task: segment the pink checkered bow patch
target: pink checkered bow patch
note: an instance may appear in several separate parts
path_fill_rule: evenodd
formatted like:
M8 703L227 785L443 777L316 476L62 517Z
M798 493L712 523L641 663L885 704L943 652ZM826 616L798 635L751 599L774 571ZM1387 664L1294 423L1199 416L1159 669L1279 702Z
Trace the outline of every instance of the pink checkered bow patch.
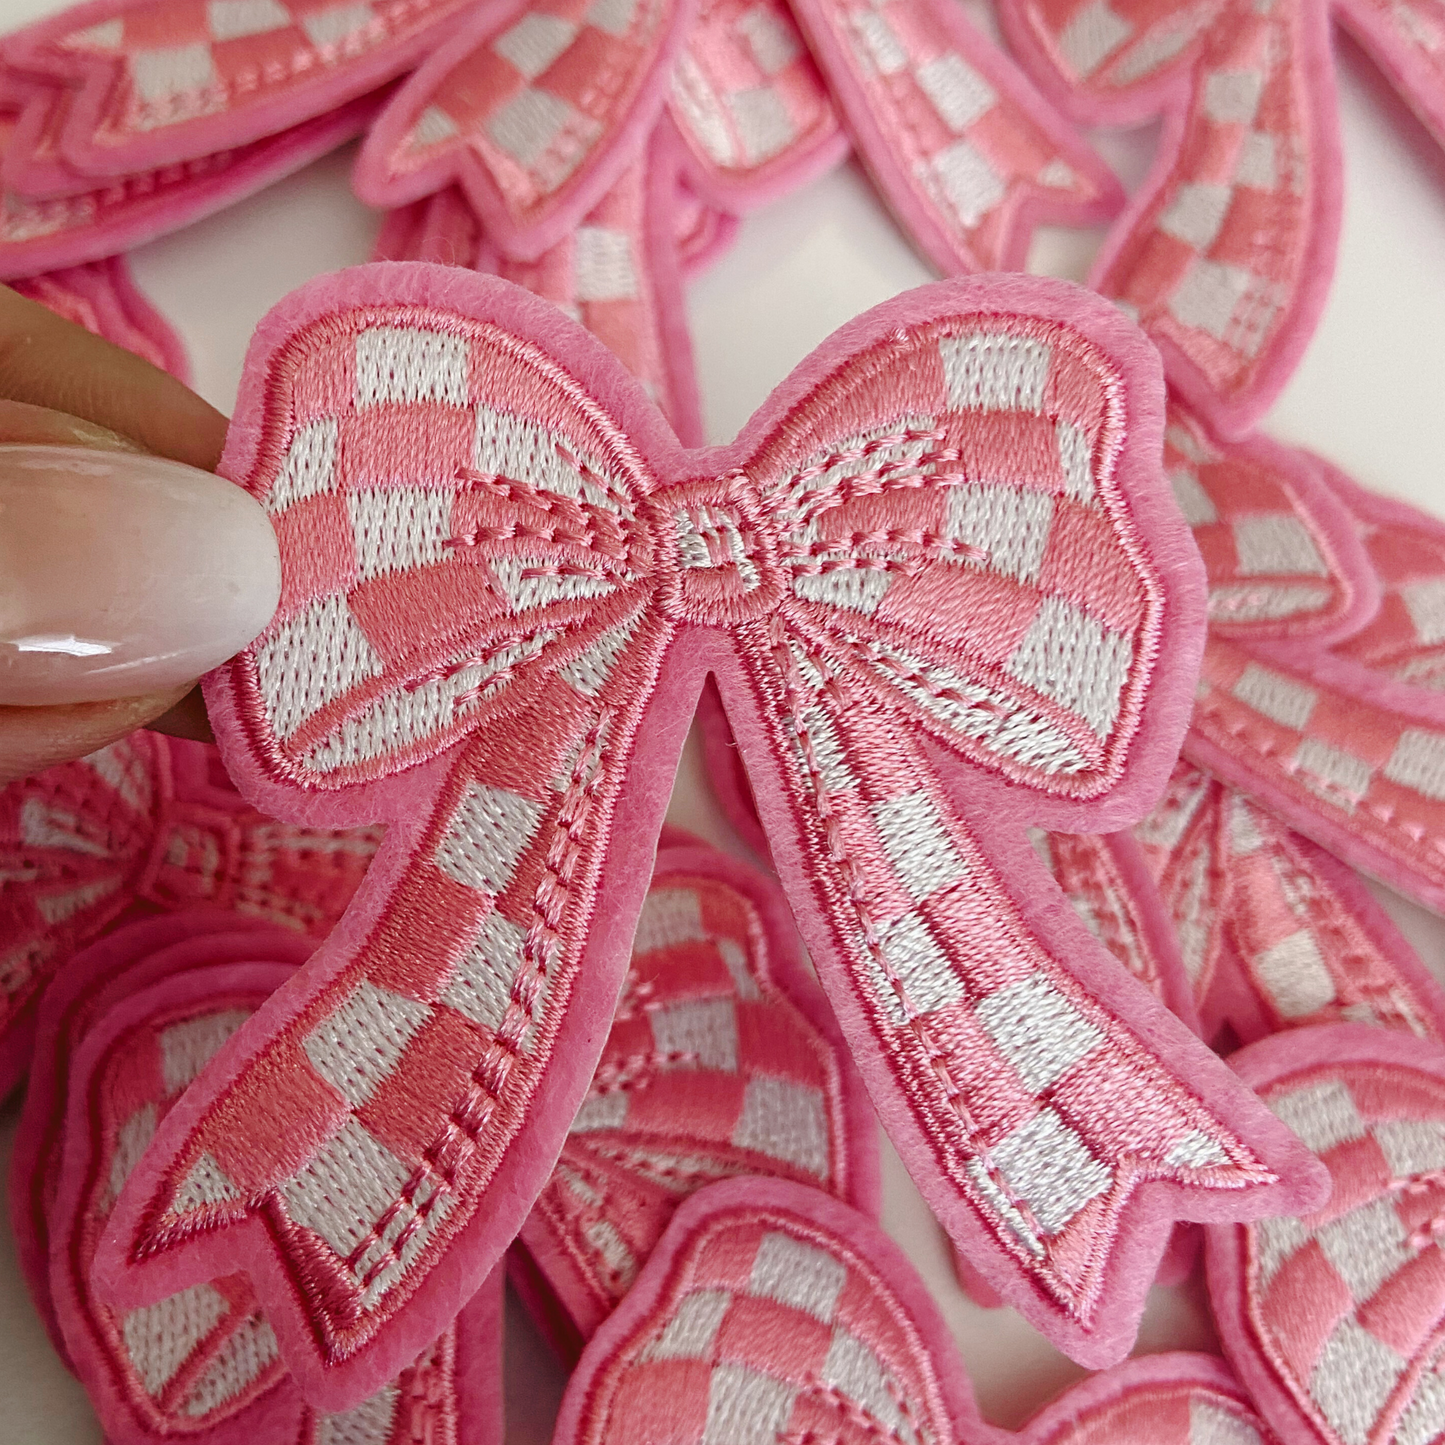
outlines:
M1375 55L1386 75L1440 137L1445 137L1445 98L1438 52L1445 28L1434 4L1359 0L1300 0L1264 7L1236 0L1002 0L998 17L1011 46L1042 90L1061 110L1088 124L1135 124L1157 114L1166 117L1163 156L1101 251L1090 285L1128 306L1161 349L1171 384L1225 436L1242 436L1259 419L1290 376L1316 323L1333 269L1341 207L1340 151L1329 25L1331 11Z
M1143 851L1129 833L1094 835L1054 832L1032 827L1028 834L1036 852L1089 931L1137 979L1193 1029L1198 1027L1194 996L1174 937L1173 922L1162 900ZM763 859L770 853L744 765L716 688L709 683L700 694L696 720L702 738L712 790L737 835Z
M1353 865L1437 910L1445 907L1445 698L1433 683L1445 573L1445 526L1406 506L1372 497L1319 459L1262 441L1222 445L1176 409L1166 445L1166 464L1210 572L1210 633L1196 707L1183 752L1190 761L1254 798L1280 819Z
M134 285L124 258L117 256L102 261L45 273L10 283L13 289L93 333L132 352L184 381L189 377L189 362L182 342L164 318Z
M514 0L501 6L483 5L401 88L372 127L356 167L355 186L362 200L384 208L416 200L452 183L459 185L475 209L489 241L506 257L532 263L568 236L645 149L645 141L665 101L674 54L693 19L690 0Z
M377 827L340 832L277 823L247 807L229 783L214 748L140 731L99 753L0 788L0 1094L10 1091L29 1063L36 1003L47 982L80 950L126 919L195 908L221 908L317 937L325 935L344 911L380 839Z
M825 82L784 0L698 0L696 15L674 64L667 110L683 144L689 183L706 202L725 210L747 210L818 175L840 161L849 147Z
M271 511L283 553L283 602L268 632L206 685L229 765L254 803L310 824L388 820L382 853L341 927L170 1116L124 1194L96 1265L118 1302L132 1306L246 1264L311 1399L329 1409L363 1396L434 1335L459 1292L488 1274L544 1186L605 1046L687 721L707 673L718 676L790 902L875 1103L935 1210L1007 1297L1080 1358L1113 1358L1128 1348L1146 1280L1174 1217L1248 1217L1314 1200L1317 1183L1292 1140L1194 1037L1114 965L1060 900L1025 838L1027 824L1121 827L1146 807L1177 751L1203 622L1198 570L1157 473L1160 383L1145 341L1111 306L1063 283L1012 277L925 287L867 314L806 362L730 449L683 453L635 382L597 342L518 288L451 268L376 266L313 282L276 310L256 338L224 466ZM341 1156L371 1161L357 1230L341 1230L315 1201Z
M1134 830L1172 915L1187 974L1197 999L1205 1038L1248 1043L1284 1028L1355 1021L1436 1040L1445 1039L1445 994L1353 872L1234 790L1181 761L1159 808Z
M500 1445L501 1276L489 1281L449 1330L393 1381L348 1412L326 1415L307 1407L281 1364L276 1337L243 1274L201 1283L139 1310L114 1312L92 1298L88 1268L118 1192L165 1114L218 1049L306 956L292 936L259 927L236 932L233 919L171 919L131 926L82 956L44 1008L35 1088L28 1097L10 1184L36 1301L67 1362L84 1383L111 1445L142 1445L181 1438L207 1445L265 1440L299 1445L407 1445L423 1440L458 1445ZM49 1251L48 1269L35 1278L36 1245ZM346 1210L339 1180L332 1207Z
M213 213L294 172L360 133L374 112L377 102L368 98L320 115L280 134L176 163L103 179L79 173L65 195L37 198L15 189L8 179L0 179L0 281L86 264L112 256ZM44 133L45 115L53 104L67 104L67 91L51 86L27 89L22 97L6 84L6 72L0 68L0 162L8 173L23 163L14 156L26 137ZM27 118L38 109L40 117L27 125Z
M709 1183L739 1175L788 1179L825 1190L876 1217L880 1201L875 1119L825 1002L803 965L790 919L777 885L710 848L696 845L662 848L637 927L630 964L606 1047L557 1165L520 1235L528 1267L513 1271L543 1325L570 1359L623 1298L680 1202Z
M867 1218L826 1196L789 1183L736 1181L706 1188L683 1205L633 1290L593 1339L567 1389L554 1438L556 1445L628 1445L640 1441L687 1445L726 1441L760 1445L879 1445L1277 1445L1222 1361L1203 1355L1166 1354L1136 1359L1082 1382L1014 1434L983 1422L953 1343L933 1301L901 1252Z
M1241 1075L1317 1154L1334 1181L1330 1203L1317 1213L1207 1230L1210 1292L1225 1352L1267 1421L1286 1445L1393 1445L1438 1441L1445 1432L1445 1396L1439 1369L1445 1312L1445 1211L1445 1053L1438 1044L1375 1029L1344 1025L1291 1031L1245 1049L1232 1060Z

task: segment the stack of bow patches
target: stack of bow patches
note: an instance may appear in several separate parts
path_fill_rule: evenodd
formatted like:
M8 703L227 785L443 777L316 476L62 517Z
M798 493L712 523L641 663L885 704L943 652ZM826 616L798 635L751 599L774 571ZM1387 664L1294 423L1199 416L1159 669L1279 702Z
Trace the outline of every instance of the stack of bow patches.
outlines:
M0 280L107 258L231 203L366 130L355 186L364 201L392 210L377 256L441 259L499 272L581 316L638 374L690 445L702 440L679 279L727 243L739 213L785 192L841 159L850 137L906 229L944 273L1020 265L1036 223L1100 221L1124 201L1110 173L1001 51L945 0L893 0L884 8L838 0L787 7L781 0L597 0L593 3L501 4L461 0L409 4L313 0L94 0L10 36L0 51Z
M950 1235L974 1297L1013 1304L1076 1360L1106 1369L1030 1422L1024 1441L1415 1445L1445 1432L1438 1373L1445 1162L1445 997L1342 860L1443 907L1445 526L1363 491L1318 459L1248 435L1298 359L1323 300L1338 230L1339 161L1325 8L1005 1L999 20L1031 82L945 3L499 5L99 0L15 36L4 46L1 271L65 314L176 369L166 326L136 298L114 253L234 199L366 128L356 190L387 211L376 256L447 265L357 272L291 297L258 333L223 469L273 513L287 572L278 620L207 688L229 771L198 749L210 814L164 744L139 740L0 794L9 909L23 938L7 978L6 1061L14 1076L40 1034L14 1184L17 1231L40 1309L116 1440L271 1429L314 1442L495 1439L500 1260L563 1355L580 1356L558 1441L991 1441L923 1289L874 1228L876 1172L862 1087ZM1160 164L1111 231L1092 281L1159 347L1168 394L1132 328L1064 287L1001 280L916 293L860 320L802 366L731 449L681 453L701 436L681 284L732 240L739 214L808 180L853 145L910 238L945 274L1020 265L1034 224L1116 215L1123 198L1061 114L1096 124L1168 117ZM796 965L782 903L764 883L673 837L644 896L681 731L699 699L720 796L779 874L829 1001ZM1149 1280L1189 1269L1200 1234L1172 1221L1200 1220L1225 1366L1186 1355L1121 1366ZM1431 6L1348 3L1340 16L1438 136L1445 27ZM308 962L290 948L198 904L298 926L326 943ZM643 392L567 321L474 274L488 271L553 302L623 360Z

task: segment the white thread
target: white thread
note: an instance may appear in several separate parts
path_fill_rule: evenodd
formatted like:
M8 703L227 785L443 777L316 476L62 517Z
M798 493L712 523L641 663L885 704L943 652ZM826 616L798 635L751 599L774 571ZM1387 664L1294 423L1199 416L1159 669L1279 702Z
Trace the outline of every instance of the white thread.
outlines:
M718 1328L731 1305L733 1296L723 1290L695 1290L681 1300L659 1336L648 1345L640 1357L646 1360L667 1359L708 1359Z
M848 1276L847 1265L831 1255L780 1231L766 1233L760 1242L750 1277L749 1290L753 1295L769 1298L807 1313L824 1323L829 1323Z
M1057 42L1059 51L1077 78L1087 78L1134 33L1134 25L1109 7L1105 0L1093 0L1076 11L1059 34Z
M745 1091L743 1105L731 1139L734 1146L755 1151L791 1163L824 1182L830 1177L827 1108L821 1091L777 1077L762 1075L751 1078Z
M1269 1102L1270 1110L1316 1154L1326 1153L1340 1144L1365 1137L1366 1130L1348 1087L1336 1080L1330 1080L1274 1096Z
M954 52L945 53L919 66L915 72L915 77L942 119L955 134L961 134L978 120L997 103L997 94L983 77Z
M1300 732L1306 727L1318 697L1314 690L1284 675L1250 661L1231 689L1232 696L1255 711L1286 727Z
M121 1329L127 1352L139 1372L143 1387L152 1398L158 1397L197 1347L230 1310L225 1297L211 1285L203 1283L185 1289L154 1304L131 1311L124 1316Z
M1076 1132L1069 1128L1052 1108L1046 1108L1000 1141L989 1153L1013 1195L1027 1204L1040 1232L1046 1237L1059 1233L1089 1201L1106 1191L1114 1183L1110 1168L1092 1156Z
M364 978L349 996L303 1037L302 1046L314 1071L356 1108L363 1106L395 1071L412 1039L431 1017L432 1009L425 1003L376 986Z
M577 26L558 16L541 13L528 13L493 42L492 48L518 70L528 82L534 80L571 46L578 33Z
M1088 1020L1040 973L1036 973L985 996L976 1006L974 1015L1006 1060L1013 1066L1030 1095L1038 1096L1072 1067L1104 1044L1104 1032Z
M663 1055L681 1055L689 1057L697 1067L736 1073L738 1062L738 1040L735 1007L730 997L688 1000L647 1011L656 1050Z

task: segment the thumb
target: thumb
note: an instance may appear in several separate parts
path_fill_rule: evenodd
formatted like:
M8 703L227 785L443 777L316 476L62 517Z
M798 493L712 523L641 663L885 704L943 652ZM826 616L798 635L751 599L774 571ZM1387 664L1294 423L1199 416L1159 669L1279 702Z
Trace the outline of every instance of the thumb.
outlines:
M265 514L244 491L184 462L213 463L224 421L168 377L35 308L33 362L62 351L69 365L26 367L21 373L44 400L85 406L86 418L26 401L0 400L0 783L91 752L162 715L186 694L194 679L245 645L271 618L279 593L279 563L274 535ZM12 355L0 344L0 396L19 391ZM150 455L108 427L119 424L184 461ZM0 305L0 342L8 318Z

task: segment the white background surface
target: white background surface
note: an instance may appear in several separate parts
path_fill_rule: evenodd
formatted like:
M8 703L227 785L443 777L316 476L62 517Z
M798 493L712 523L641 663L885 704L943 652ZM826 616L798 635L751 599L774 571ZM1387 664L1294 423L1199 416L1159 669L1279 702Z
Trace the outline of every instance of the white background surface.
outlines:
M1292 382L1264 425L1273 436L1318 450L1364 483L1445 516L1445 160L1351 45L1341 43L1341 105L1347 167L1345 220L1336 279L1321 325ZM866 178L851 164L745 222L737 246L690 289L689 304L710 441L727 441L788 370L837 325L893 294L933 278L877 204ZM190 346L198 391L229 412L249 335L269 306L312 275L367 260L378 221L348 193L348 150L239 206L134 254L134 275ZM902 1243L934 1291L963 1351L986 1416L1012 1426L1079 1373L1009 1311L980 1312L955 1287L942 1235L891 1153L885 1150L885 1227ZM0 1221L0 1441L5 1445L95 1445L102 1439L82 1393L51 1352L19 1279L7 1226ZM508 1333L509 1445L548 1441L561 1375L513 1310ZM1155 1290L1138 1348L1210 1347L1210 1330L1199 1292ZM1040 232L1029 269L1082 280L1101 232ZM728 841L690 748L674 800L674 820L720 842ZM1445 979L1445 923L1377 890L1436 974ZM1098 137L1100 148L1132 187L1149 163L1153 133ZM5 28L60 9L56 0L0 0ZM0 1113L0 1167L7 1167L18 1099Z

